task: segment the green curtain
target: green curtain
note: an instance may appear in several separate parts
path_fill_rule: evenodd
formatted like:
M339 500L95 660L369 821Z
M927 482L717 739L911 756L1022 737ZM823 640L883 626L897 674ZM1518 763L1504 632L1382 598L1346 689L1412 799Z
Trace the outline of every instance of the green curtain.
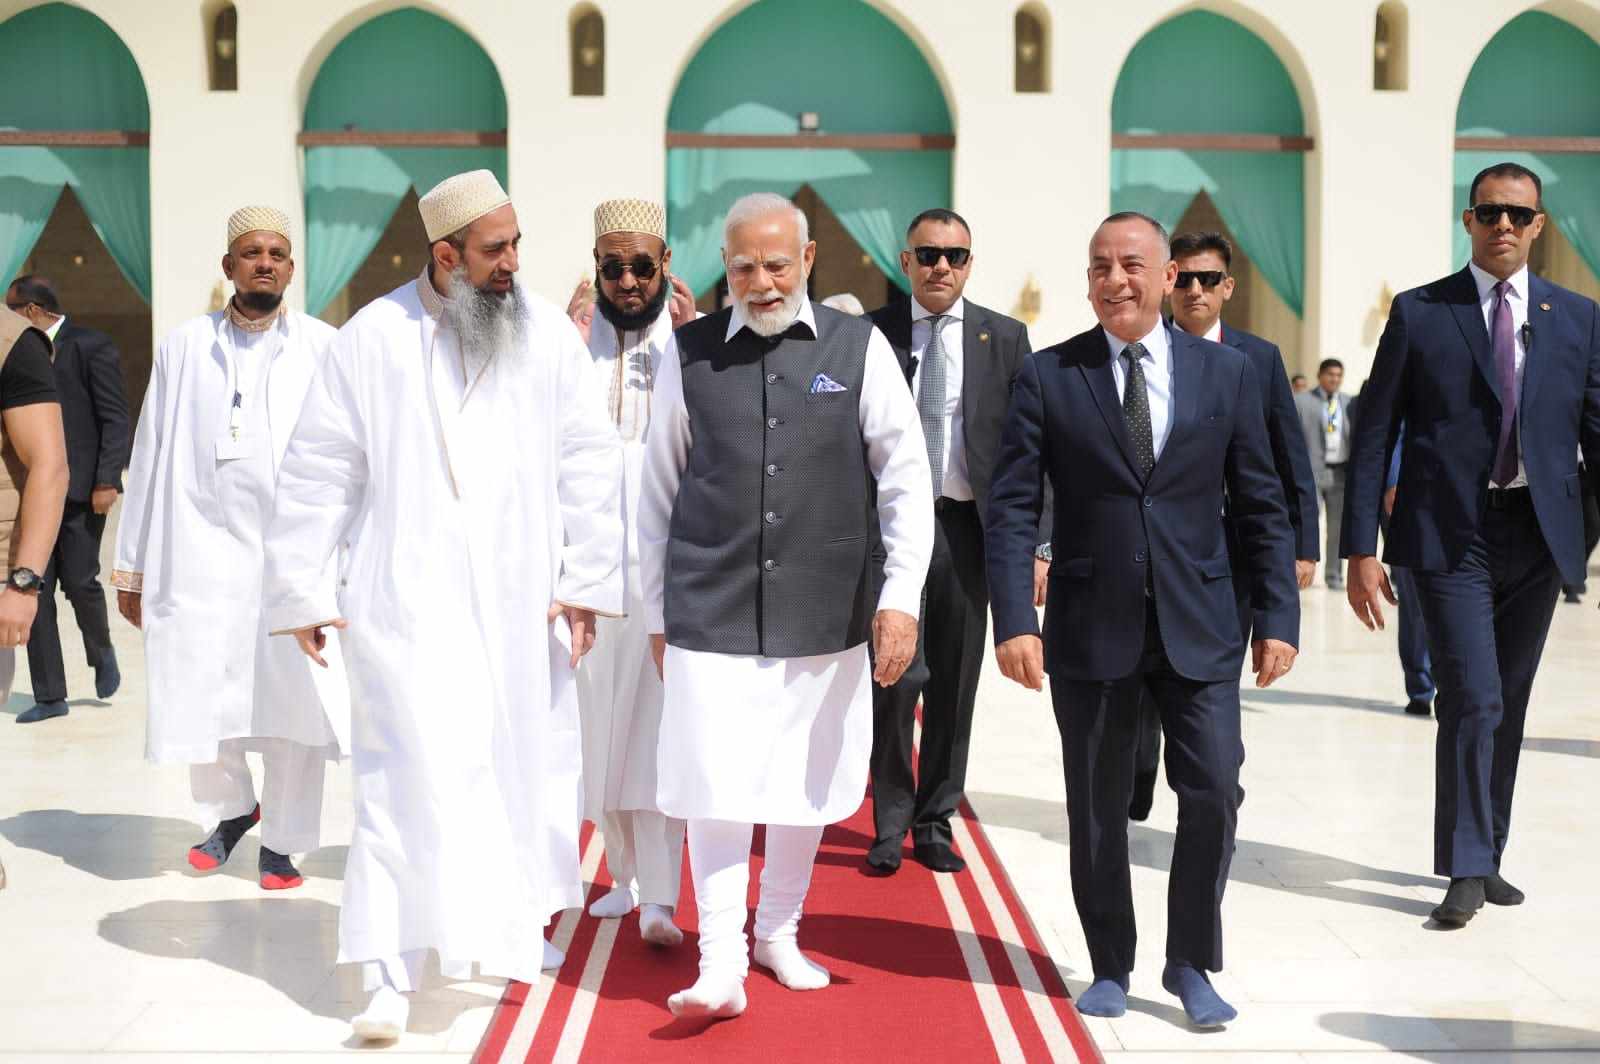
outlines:
M1235 21L1200 10L1173 18L1151 31L1136 45L1120 73L1113 99L1112 120L1115 133L1232 133L1302 135L1305 124L1298 95L1283 64L1263 41ZM1246 152L1122 149L1111 152L1112 210L1139 210L1173 228L1200 190L1210 194L1226 224L1275 292L1298 315L1303 315L1305 278L1304 155L1298 152ZM1203 56L1207 73L1203 105L1197 107L1193 91L1175 92L1171 72L1194 68Z
M407 7L368 21L342 40L319 70L307 103L305 130L505 130L506 97L491 59L471 37L441 17ZM314 147L306 150L306 190L308 307L314 315L327 307L371 254L408 189L423 193L448 175L471 169L488 168L507 183L506 151L502 148L384 148L364 147Z
M1528 12L1512 20L1494 36L1474 64L1458 105L1457 134L1468 136L1600 136L1600 45L1573 24L1540 12ZM1470 256L1470 240L1460 221L1473 176L1487 166L1504 161L1515 161L1541 175L1546 209L1590 270L1600 276L1600 154L1457 151L1450 221L1455 263L1465 263Z
M954 130L941 88L916 45L882 14L860 0L760 0L720 28L693 59L674 95L667 124L672 132L796 134L800 111L816 112L828 133L949 133ZM885 275L904 289L899 262L905 224L922 208L951 205L951 153L776 149L674 149L668 152L667 184L668 227L675 272L701 294L723 273L720 255L722 218L735 199L754 190L791 195L808 183Z
M0 24L0 66L14 90L0 95L0 128L18 130L149 130L148 102L142 78L127 47L104 22L80 8L53 2L21 13ZM36 245L64 185L72 185L95 231L130 284L148 302L151 295L149 169L147 148L79 148L3 147L0 156L0 280L13 277Z

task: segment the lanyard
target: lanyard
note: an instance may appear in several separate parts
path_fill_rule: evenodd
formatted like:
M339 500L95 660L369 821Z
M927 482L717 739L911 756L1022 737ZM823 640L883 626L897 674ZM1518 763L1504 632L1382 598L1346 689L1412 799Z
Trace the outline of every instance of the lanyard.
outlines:
M218 341L223 353L227 374L227 393L230 397L228 431L231 439L236 442L240 440L244 432L245 422L245 404L249 394L241 384L239 360L230 324L225 313L218 331ZM258 369L253 387L257 385L266 386L266 378L270 375L272 358L268 357L266 367ZM270 431L270 407L267 412L269 435Z

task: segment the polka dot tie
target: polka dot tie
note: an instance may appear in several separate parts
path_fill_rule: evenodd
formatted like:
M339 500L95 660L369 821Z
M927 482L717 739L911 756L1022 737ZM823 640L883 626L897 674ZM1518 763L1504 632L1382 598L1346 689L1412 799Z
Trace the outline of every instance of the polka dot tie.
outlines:
M1142 362L1148 353L1141 343L1131 343L1123 350L1122 357L1127 360L1127 374L1123 399L1123 413L1141 478L1147 478L1155 462L1151 416L1146 382Z
M921 364L921 377L917 400L931 471L933 496L937 499L941 495L945 463L945 444L946 366L942 330L944 323L950 319L949 315L938 314L929 317L930 333Z

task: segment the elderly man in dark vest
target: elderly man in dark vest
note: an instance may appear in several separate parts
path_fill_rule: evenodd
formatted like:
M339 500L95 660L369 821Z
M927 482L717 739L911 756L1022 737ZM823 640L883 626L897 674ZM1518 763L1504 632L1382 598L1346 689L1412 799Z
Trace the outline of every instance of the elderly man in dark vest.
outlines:
M656 388L638 519L642 589L647 625L665 686L658 758L658 806L664 814L685 819L698 910L701 958L699 981L667 1001L675 1016L733 1017L744 1011L749 956L744 927L753 826L767 824L764 871L755 922L755 960L793 990L821 989L830 975L799 952L796 931L823 827L850 816L863 800L872 738L871 683L893 684L915 653L920 595L933 547L931 479L919 417L887 339L869 322L809 302L805 287L815 253L802 212L781 196L757 193L735 202L725 222L723 254L734 304L677 330L675 357L664 358ZM868 547L873 523L880 523L887 556L882 590L874 599Z

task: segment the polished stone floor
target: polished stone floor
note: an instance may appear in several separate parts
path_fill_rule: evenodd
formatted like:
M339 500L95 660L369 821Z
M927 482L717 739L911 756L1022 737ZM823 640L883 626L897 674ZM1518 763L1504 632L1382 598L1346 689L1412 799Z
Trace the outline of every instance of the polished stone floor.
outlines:
M1246 802L1225 910L1229 966L1215 981L1242 1013L1225 1032L1194 1034L1158 983L1175 804L1163 785L1149 824L1135 827L1133 880L1143 934L1130 1014L1118 1021L1089 1021L1102 1050L1114 1062L1439 1060L1459 1064L1600 1060L1600 983L1589 975L1600 937L1594 886L1600 837L1591 810L1600 807L1600 615L1595 594L1582 606L1560 605L1530 719L1506 874L1529 893L1526 906L1487 911L1463 931L1435 931L1426 920L1443 887L1429 872L1433 723L1405 716L1392 632L1369 636L1337 597L1317 587L1306 592L1303 661L1278 688L1245 694ZM0 895L0 1063L77 1059L305 1061L345 1052L348 1020L361 996L356 980L333 966L341 868L351 818L347 769L330 772L324 823L326 847L303 862L307 886L285 895L264 895L254 884L255 843L247 840L222 874L189 875L182 854L202 833L190 817L186 769L143 762L143 672L137 632L113 618L126 686L109 704L96 701L64 600L63 634L74 698L70 717L20 728L9 719L32 703L24 660L9 704L0 711L0 849L11 883ZM1075 991L1085 985L1085 953L1069 893L1058 740L1047 700L990 673L983 681L968 789L1044 939ZM485 1029L499 986L455 983L413 1010L412 1032L392 1050L413 1059L466 1060Z

